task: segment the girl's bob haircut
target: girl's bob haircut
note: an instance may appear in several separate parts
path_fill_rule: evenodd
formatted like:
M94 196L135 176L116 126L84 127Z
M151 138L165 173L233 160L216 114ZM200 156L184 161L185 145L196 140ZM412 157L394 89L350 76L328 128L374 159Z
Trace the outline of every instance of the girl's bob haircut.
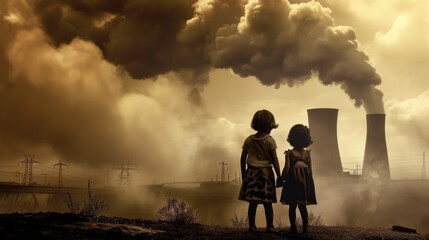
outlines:
M307 147L311 145L313 142L311 138L310 131L310 130L307 126L300 124L296 124L290 129L287 140L294 148L302 149Z
M251 126L255 131L266 132L267 132L278 127L278 124L276 124L274 116L270 111L264 109L256 112L253 117L251 124Z

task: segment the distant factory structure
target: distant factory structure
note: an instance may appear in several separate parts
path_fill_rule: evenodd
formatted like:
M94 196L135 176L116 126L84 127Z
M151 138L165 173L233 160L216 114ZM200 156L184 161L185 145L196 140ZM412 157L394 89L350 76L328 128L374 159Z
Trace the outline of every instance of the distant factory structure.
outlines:
M365 150L363 165L362 175L367 177L374 176L378 177L384 180L391 180L388 156L386 143L385 130L385 114L368 114L366 119L367 123L367 130Z
M307 110L309 126L313 141L311 148L313 171L316 176L331 177L336 177L344 175L339 149L337 134L337 129L338 109L330 108L316 108ZM366 117L367 122L366 141L363 162L362 177L368 177L377 178L383 180L391 180L385 133L385 114L368 114Z
M311 146L312 167L315 175L330 177L337 177L342 175L343 171L338 144L337 133L337 125L338 109L326 108L307 109L309 126L313 142L314 142Z

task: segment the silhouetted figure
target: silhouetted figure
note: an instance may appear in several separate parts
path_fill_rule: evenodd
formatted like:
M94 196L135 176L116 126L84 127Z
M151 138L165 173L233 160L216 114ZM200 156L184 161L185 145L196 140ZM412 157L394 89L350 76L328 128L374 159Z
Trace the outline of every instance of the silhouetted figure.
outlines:
M283 186L280 203L289 205L289 218L291 226L290 233L297 233L296 222L296 209L298 205L302 220L303 231L304 233L308 232L308 214L306 205L317 204L315 192L315 188L312 173L311 160L310 151L305 149L312 144L312 142L309 128L301 124L295 124L290 130L287 140L294 149L285 151L285 165L282 174L282 186Z
M260 203L264 205L266 220L267 232L275 232L276 230L273 225L273 210L272 203L277 203L276 192L276 186L273 169L273 165L279 181L280 173L280 169L276 151L277 146L275 140L269 135L272 129L277 128L273 114L266 110L259 110L254 115L252 120L251 127L258 132L247 137L243 144L240 165L241 163L242 184L238 199L249 202L248 214L249 224L249 232L256 231L255 219L257 207Z

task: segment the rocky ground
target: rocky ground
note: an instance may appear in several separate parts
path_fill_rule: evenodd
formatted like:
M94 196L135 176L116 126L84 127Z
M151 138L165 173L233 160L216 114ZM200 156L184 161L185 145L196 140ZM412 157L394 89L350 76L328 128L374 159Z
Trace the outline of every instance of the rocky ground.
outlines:
M38 239L54 239L58 240L67 239L275 239L360 239L374 239L381 240L398 239L429 240L429 236L417 234L392 231L391 229L369 229L345 227L334 227L322 226L309 228L310 233L306 234L288 234L286 229L282 229L277 233L266 233L263 228L256 233L248 233L246 229L221 227L217 226L207 226L198 224L182 225L177 225L166 222L152 221L140 219L128 219L116 217L103 217L103 216L88 218L65 213L30 213L22 214L14 213L12 214L0 214L0 239L24 239L29 237L33 240Z

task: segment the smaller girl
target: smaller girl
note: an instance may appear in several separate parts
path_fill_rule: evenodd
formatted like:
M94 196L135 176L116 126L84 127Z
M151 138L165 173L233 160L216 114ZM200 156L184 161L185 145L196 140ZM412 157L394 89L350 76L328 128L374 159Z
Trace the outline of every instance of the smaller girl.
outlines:
M285 151L285 165L282 174L283 187L280 202L283 204L289 205L289 218L291 226L290 233L297 233L296 220L296 209L298 205L302 220L303 233L308 233L308 214L306 205L317 204L316 200L315 189L312 173L310 151L305 149L312 144L312 142L309 128L301 124L295 124L290 130L287 140L294 149Z
M263 204L265 211L267 232L277 232L273 225L273 210L272 203L277 203L276 194L276 185L272 168L273 166L279 181L280 173L280 169L276 151L277 146L275 140L270 136L271 130L279 126L275 122L273 114L267 110L259 110L254 115L252 120L251 127L257 132L247 137L243 145L240 163L242 176L242 184L239 195L239 199L245 201L249 202L248 212L249 232L256 232L256 227L255 222L256 212L258 204Z

